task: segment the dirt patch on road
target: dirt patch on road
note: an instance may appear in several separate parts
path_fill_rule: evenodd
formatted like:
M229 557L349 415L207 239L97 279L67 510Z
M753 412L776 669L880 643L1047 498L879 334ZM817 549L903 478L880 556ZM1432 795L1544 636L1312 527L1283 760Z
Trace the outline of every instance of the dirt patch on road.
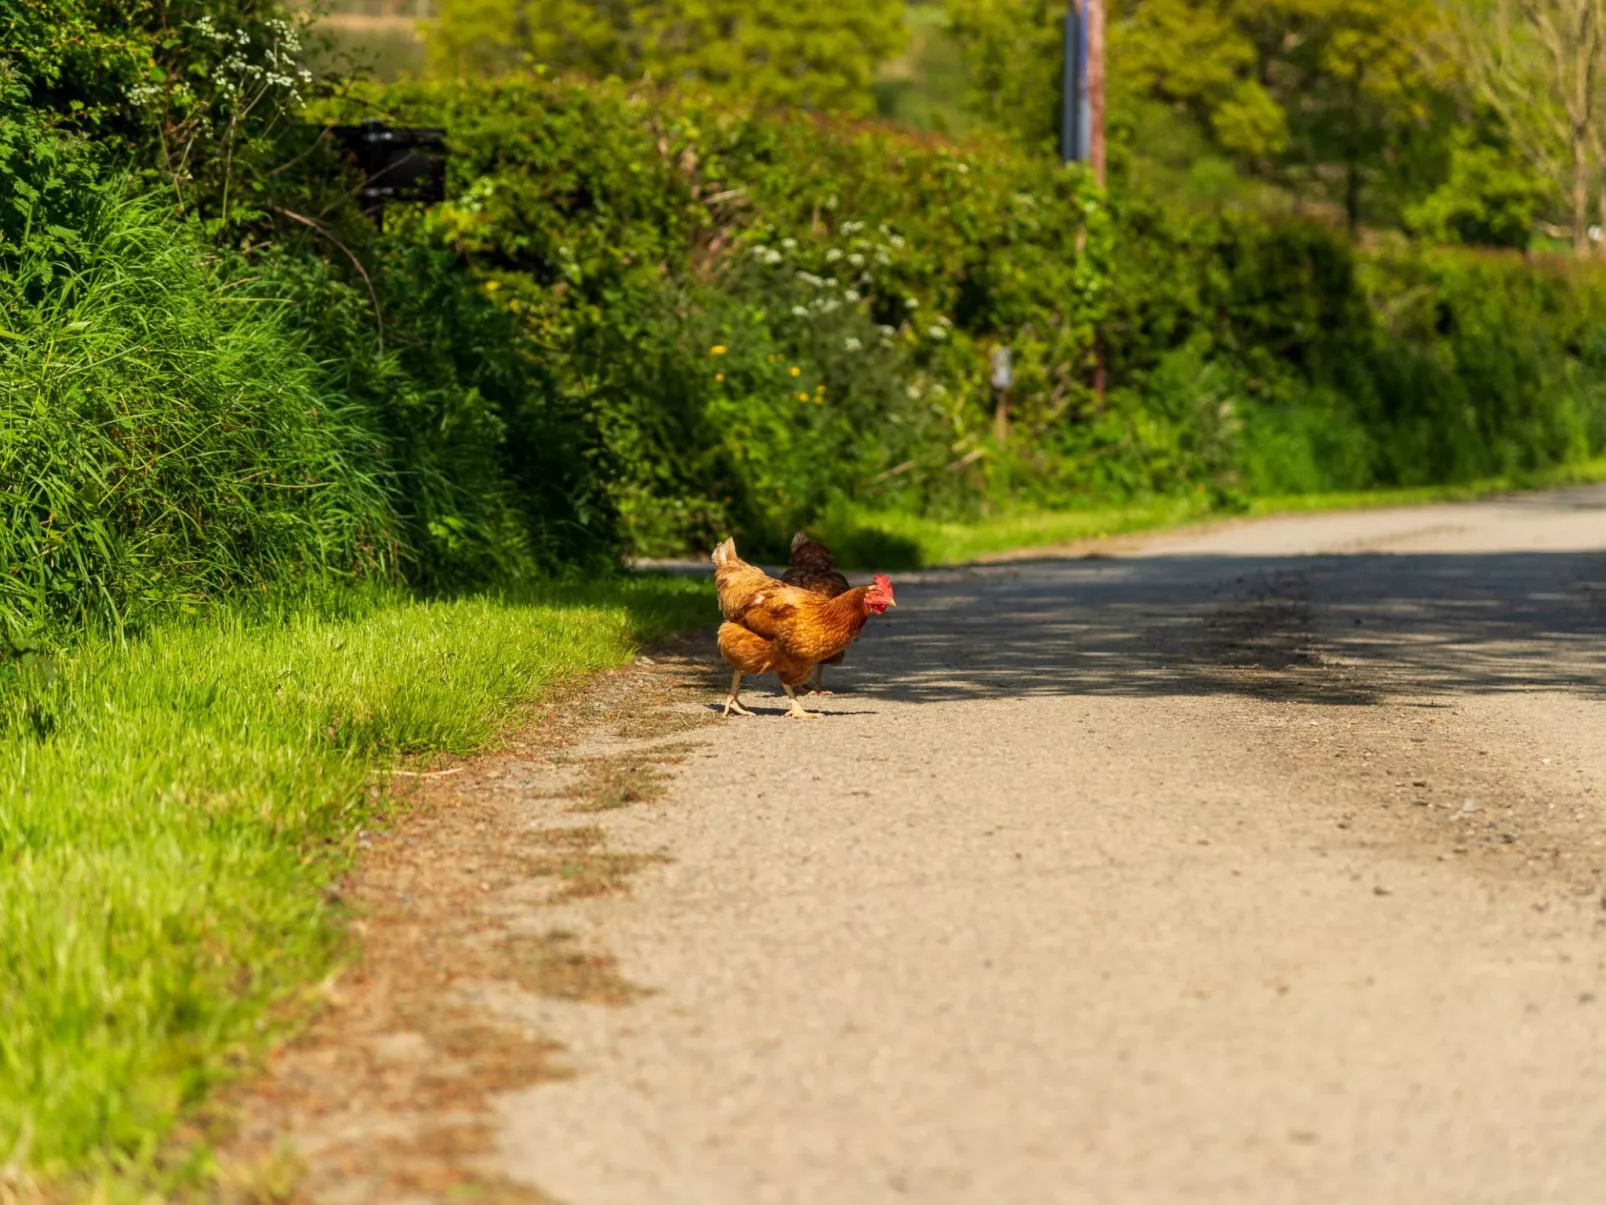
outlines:
M572 812L604 813L661 798L668 769L699 747L693 742L662 743L712 721L705 637L660 647L633 665L537 710L530 724L497 751L394 783L406 806L390 829L363 834L364 856L340 892L352 907L361 956L327 988L324 1010L302 1037L273 1054L267 1074L226 1104L236 1119L236 1137L221 1151L228 1199L256 1202L403 1202L469 1198L482 1202L546 1205L550 1197L487 1173L480 1164L492 1134L488 1110L491 1096L569 1075L560 1047L486 1002L513 994L606 1007L627 1006L650 990L627 979L608 952L562 925L551 909L629 891L633 875L668 860L655 851L613 849L604 823L576 824Z

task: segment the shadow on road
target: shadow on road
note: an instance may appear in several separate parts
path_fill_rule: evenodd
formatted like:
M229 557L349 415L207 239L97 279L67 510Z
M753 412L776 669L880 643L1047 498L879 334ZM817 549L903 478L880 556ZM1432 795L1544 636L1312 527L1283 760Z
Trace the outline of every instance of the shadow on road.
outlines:
M1606 697L1606 554L1601 551L1291 557L1183 556L1019 562L964 571L941 585L900 586L900 608L873 622L849 656L850 675L842 683L855 695L911 701L1074 694L1147 696L1233 694L1361 706L1389 693L1558 689Z

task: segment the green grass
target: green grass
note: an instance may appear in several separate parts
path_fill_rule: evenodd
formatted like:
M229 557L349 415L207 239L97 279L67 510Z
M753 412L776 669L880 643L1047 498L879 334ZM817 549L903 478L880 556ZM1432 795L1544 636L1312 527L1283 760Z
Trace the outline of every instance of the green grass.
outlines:
M894 570L961 563L1013 551L1054 546L1232 517L1417 505L1434 502L1471 500L1514 491L1606 481L1606 457L1536 473L1448 485L1262 497L1234 510L1213 506L1206 496L1166 498L1120 506L1059 510L1018 510L970 521L944 521L897 513L860 511L820 524L820 535L838 551L841 560L852 567Z
M345 947L339 915L324 890L349 862L357 832L385 803L374 774L401 755L472 751L492 739L522 705L558 684L627 659L641 641L708 617L707 582L645 578L448 601L413 601L394 594L347 595L340 614L303 607L218 614L204 621L158 627L130 646L91 639L57 658L0 661L0 1114L0 1167L12 1151L46 1180L72 1173L120 1182L150 1177L170 1127L214 1084L249 1066L268 1040L301 1014L308 989L336 965Z

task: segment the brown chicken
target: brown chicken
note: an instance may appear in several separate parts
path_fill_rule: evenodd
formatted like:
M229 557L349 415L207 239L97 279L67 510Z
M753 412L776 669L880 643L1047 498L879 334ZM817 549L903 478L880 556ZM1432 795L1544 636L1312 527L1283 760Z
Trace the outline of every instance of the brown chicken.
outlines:
M846 577L838 571L835 557L824 544L799 531L794 536L790 546L789 567L780 580L786 584L801 588L829 599L847 592L850 586ZM823 688L823 668L825 664L840 665L844 654L839 653L815 666L812 694L827 695L833 693Z
M738 558L733 539L724 541L712 554L716 587L724 621L718 632L719 649L734 675L723 714L752 715L738 700L742 675L776 672L790 701L788 717L809 717L795 694L795 687L805 682L816 665L842 653L856 638L869 616L896 605L890 580L878 574L870 586L850 589L830 599L780 581Z

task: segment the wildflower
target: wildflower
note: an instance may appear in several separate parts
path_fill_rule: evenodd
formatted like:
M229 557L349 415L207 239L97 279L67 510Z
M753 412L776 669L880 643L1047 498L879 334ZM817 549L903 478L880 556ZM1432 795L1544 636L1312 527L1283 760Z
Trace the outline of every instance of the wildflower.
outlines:
M789 375L795 378L801 375L801 369L797 366L794 365L789 367L788 371Z
M763 258L765 263L771 265L776 265L781 263L784 258L780 252L772 249L765 253Z
M727 353L727 349L725 345L721 344L716 344L709 349L709 354L713 356L722 356Z
M906 394L911 400L918 399L921 395L921 391L918 386L912 384L906 387Z
M883 251L877 251L874 258L877 264L883 266L889 266L892 262L891 258Z
M858 303L861 299L861 294L855 289L849 288L844 294L844 299L850 304Z
M805 307L801 305L794 305L791 311L794 316L799 317L807 317L810 311Z
M725 378L725 374L721 373L716 373L714 378L716 382L723 382Z
M806 402L809 400L809 395L805 392L799 392L796 396L799 401Z
M947 329L939 325L934 325L928 328L928 336L934 340L940 341L947 338Z
M794 250L798 246L796 239L788 237L781 240L781 247L787 250Z
M828 263L835 263L843 258L843 252L838 248L833 247L828 250L825 258Z
M956 169L960 175L968 174L969 170L970 170L968 165L964 163L960 163L956 165Z
M863 267L865 263L865 257L861 254L856 252L848 256L848 262L855 267Z
M851 336L847 336L844 341L845 350L852 352L857 352L862 350L862 343L858 338Z
M888 238L889 244L895 249L900 249L905 246L906 240L901 236L892 233Z
M826 388L822 383L816 387L816 393L824 395Z
M484 289L489 292L494 292L500 289L500 282L494 279L484 282Z
M878 329L883 338L889 339L895 336L896 332L895 328L889 325L881 325Z
M918 308L919 304L918 300L912 297L906 299L904 304L906 308L912 311Z

